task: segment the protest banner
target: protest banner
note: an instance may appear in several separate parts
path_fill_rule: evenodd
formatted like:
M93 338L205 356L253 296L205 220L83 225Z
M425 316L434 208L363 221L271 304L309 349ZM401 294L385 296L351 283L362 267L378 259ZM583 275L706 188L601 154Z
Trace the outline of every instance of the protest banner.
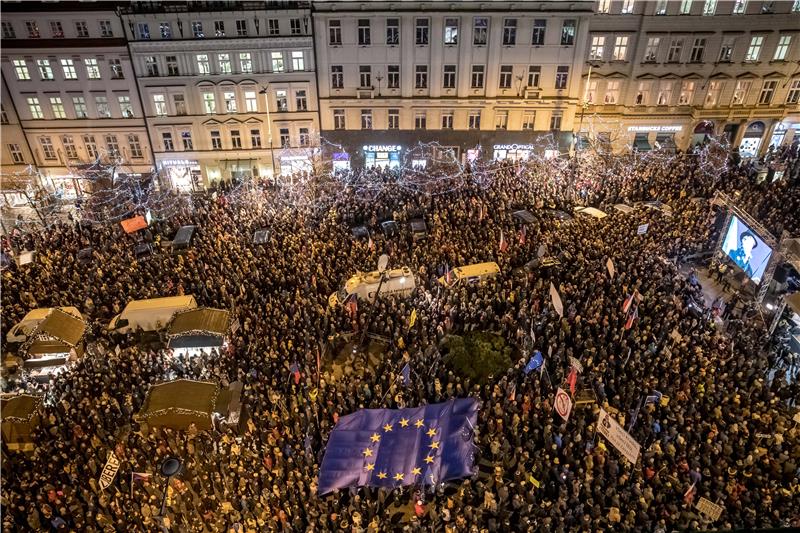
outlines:
M550 284L550 294L552 303L555 309L559 316L563 318L563 304L561 300L560 296L555 286L554 286L552 282Z
M637 234L639 235L646 234L648 230L649 226L649 224L643 224L637 227Z
M633 464L636 465L640 451L640 445L630 434L626 432L610 414L601 408L597 424L597 431L602 435L607 438L609 442Z
M611 278L613 278L615 274L615 268L611 258L608 258L606 264L607 269Z
M120 466L120 462L112 450L109 454L109 458L102 471L99 480L100 487L103 491L110 486L116 476Z
M559 387L556 393L554 403L555 411L567 422L572 408L572 401L567 392Z
M713 521L718 520L723 510L723 507L705 498L701 497L697 503L696 508L702 513L708 517Z

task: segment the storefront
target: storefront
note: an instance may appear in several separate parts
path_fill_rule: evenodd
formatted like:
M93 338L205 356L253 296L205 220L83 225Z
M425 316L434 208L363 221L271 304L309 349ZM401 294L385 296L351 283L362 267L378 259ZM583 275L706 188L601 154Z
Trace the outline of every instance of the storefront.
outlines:
M530 158L534 151L534 144L515 144L497 144L493 145L493 160L509 160L513 162L522 161L526 161Z
M389 144L385 145L365 145L361 148L364 155L365 166L368 168L373 167L387 168L392 169L400 167L402 146L398 145Z
M255 159L238 159L234 160L226 160L222 162L225 172L223 173L229 175L231 180L236 181L240 181L250 179L255 175L258 175L258 169Z
M676 145L675 135L683 130L683 126L679 125L637 125L628 127L629 134L632 134L631 147L637 151L648 151L654 149L673 149Z
M190 191L201 188L202 178L201 168L199 162L195 160L178 159L176 160L166 160L158 162L158 169L164 179L165 177L168 186L182 192Z
M714 134L715 124L711 121L701 121L695 126L690 144L691 147L706 144Z
M784 122L780 122L776 124L772 134L769 146L776 149L783 145L784 141L785 141L788 128L788 125Z
M748 158L757 157L760 149L765 131L765 124L761 121L754 121L746 129L739 147L739 153L742 158Z
M334 173L344 171L349 171L351 167L350 162L350 155L346 152L334 152L332 155L332 164Z

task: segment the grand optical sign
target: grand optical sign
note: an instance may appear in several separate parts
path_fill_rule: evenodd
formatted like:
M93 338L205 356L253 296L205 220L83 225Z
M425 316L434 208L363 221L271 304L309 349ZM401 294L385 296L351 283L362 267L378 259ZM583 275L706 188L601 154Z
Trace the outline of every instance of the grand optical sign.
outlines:
M497 144L493 146L493 150L533 150L534 146L531 144Z
M396 152L401 150L403 148L399 145L365 145L362 147L364 152Z
M645 126L629 126L628 131L631 132L678 132L682 130L682 126L678 125L649 125Z

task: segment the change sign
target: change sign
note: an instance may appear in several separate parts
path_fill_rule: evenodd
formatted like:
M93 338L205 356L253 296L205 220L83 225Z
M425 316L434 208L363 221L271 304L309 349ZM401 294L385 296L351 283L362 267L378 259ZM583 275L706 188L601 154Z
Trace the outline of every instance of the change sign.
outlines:
M597 424L597 431L608 439L613 446L634 465L636 464L640 453L640 445L630 434L626 432L610 414L601 408L599 418Z
M120 462L112 450L109 456L108 460L102 471L99 479L99 483L102 490L104 490L110 486L118 472L120 466Z

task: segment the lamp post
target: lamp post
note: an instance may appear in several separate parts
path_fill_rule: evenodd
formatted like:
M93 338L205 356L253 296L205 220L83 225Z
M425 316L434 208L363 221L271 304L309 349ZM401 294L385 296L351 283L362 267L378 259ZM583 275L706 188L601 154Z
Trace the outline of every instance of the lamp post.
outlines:
M590 84L593 65L594 64L590 63L587 75L587 80L581 104L581 109L578 129L574 136L574 147L572 177L573 184L575 181L578 161L577 159L579 147L580 134L582 130L582 126L585 112L589 105L588 98L588 93Z
M273 144L272 129L272 125L270 115L270 106L269 101L268 90L269 82L267 85L263 86L259 92L265 96L266 113L268 130L268 144L269 142L271 160L273 175L273 180L277 179L276 178L276 171Z

